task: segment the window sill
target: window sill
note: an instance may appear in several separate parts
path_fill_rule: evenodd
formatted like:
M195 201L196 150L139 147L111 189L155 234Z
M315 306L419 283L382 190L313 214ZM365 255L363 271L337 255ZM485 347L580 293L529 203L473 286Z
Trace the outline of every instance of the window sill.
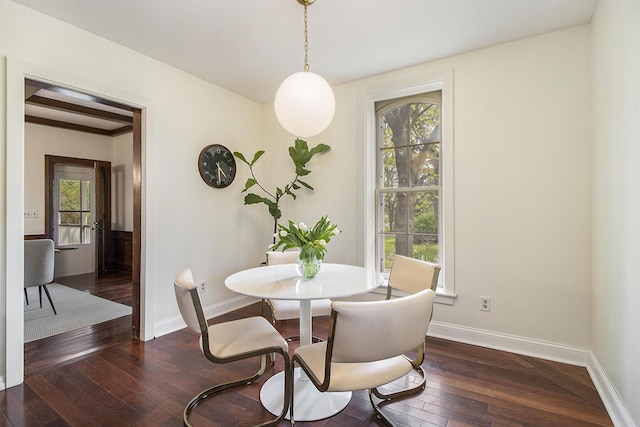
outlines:
M443 304L448 305L453 305L454 301L457 297L457 294L453 293L447 293L442 289L437 289L435 303ZM385 279L385 282L378 288L370 292L386 295L387 289L387 283ZM404 295L402 292L396 292L395 289L392 293L392 296L397 297Z
M448 305L452 305L454 304L454 300L457 298L457 294L454 294L446 293L442 290L438 290L436 296L435 303L443 304Z

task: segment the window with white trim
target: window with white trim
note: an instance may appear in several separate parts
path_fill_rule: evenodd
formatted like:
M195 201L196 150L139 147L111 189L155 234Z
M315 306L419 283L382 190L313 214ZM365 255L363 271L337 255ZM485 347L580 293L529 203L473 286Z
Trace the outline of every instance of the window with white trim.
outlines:
M453 69L446 69L418 76L390 79L376 86L364 89L365 103L364 173L363 212L364 237L363 248L364 264L387 274L396 253L437 262L441 265L436 302L452 305L455 297L454 202L453 78Z
M390 270L395 253L436 263L440 262L440 237L442 229L440 201L441 189L440 169L441 133L440 123L442 96L440 90L398 99L380 101L375 104L377 128L377 174L378 180L376 194L378 210L376 219L377 229L377 251L380 271L386 272Z
M440 153L441 141L440 122L441 90L405 98L377 102L375 106L376 110L378 150L377 157L377 249L380 271L390 271L394 255L398 254L437 263L440 259L439 237L441 233L440 210Z
M92 192L93 168L76 168L68 166L60 166L55 169L54 196L55 215L54 234L56 246L81 245L91 244L92 221L92 203L93 197Z

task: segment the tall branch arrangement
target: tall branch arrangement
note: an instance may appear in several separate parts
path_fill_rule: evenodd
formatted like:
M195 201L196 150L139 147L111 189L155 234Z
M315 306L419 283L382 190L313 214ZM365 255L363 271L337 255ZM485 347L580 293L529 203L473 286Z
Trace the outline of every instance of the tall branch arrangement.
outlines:
M262 203L266 205L270 214L274 220L274 234L277 232L278 222L282 215L279 205L281 198L288 195L295 200L297 197L295 192L303 187L311 191L315 190L312 186L302 179L312 172L306 168L309 161L317 154L323 153L330 150L330 146L323 144L319 144L309 150L307 142L297 137L294 145L289 147L288 151L295 168L295 177L282 188L276 186L275 191L268 191L258 180L255 175L253 167L256 163L265 152L264 150L260 150L255 153L250 163L243 154L239 152L234 152L234 156L247 165L248 165L252 177L247 179L243 193L256 186L265 194L263 196L253 193L246 194L244 200L244 205L257 204Z

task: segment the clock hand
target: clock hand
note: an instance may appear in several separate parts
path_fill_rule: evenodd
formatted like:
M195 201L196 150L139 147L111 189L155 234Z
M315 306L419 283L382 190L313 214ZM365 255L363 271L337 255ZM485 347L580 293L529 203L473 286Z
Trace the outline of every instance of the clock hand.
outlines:
M219 178L218 178L220 181L220 173L226 177L227 177L227 175L222 168L221 168L219 163L216 163L218 171L218 174Z

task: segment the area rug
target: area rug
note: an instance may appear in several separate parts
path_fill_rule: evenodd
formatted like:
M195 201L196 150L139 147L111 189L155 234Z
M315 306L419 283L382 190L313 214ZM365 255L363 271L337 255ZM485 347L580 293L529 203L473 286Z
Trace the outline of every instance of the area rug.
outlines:
M29 305L24 304L24 343L29 342L70 331L76 329L132 314L131 307L94 296L86 292L77 290L58 284L52 283L47 286L58 314L55 315L45 294L43 291L43 308L39 306L38 287L28 288Z

